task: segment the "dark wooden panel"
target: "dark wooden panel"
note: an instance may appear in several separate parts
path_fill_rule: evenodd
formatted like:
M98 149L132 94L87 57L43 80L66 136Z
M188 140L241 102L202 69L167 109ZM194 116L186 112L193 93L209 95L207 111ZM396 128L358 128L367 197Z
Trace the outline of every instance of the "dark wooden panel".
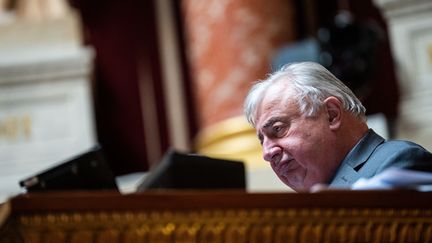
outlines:
M362 207L375 208L379 207L406 208L432 208L432 192L402 191L330 191L315 193L248 193L240 191L232 191L228 190L220 191L159 191L137 194L121 195L115 192L91 192L87 191L79 192L37 193L19 196L11 200L14 212L69 210L131 210L154 209L186 209L209 208L299 208L303 207L330 208L347 208Z

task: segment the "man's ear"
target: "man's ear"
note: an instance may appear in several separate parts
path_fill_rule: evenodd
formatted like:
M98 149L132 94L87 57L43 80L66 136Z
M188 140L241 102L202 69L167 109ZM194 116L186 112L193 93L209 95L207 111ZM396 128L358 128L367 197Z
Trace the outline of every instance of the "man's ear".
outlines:
M339 128L341 124L342 114L342 104L340 100L337 98L332 96L327 98L323 101L324 105L325 105L329 123L330 129L337 129Z

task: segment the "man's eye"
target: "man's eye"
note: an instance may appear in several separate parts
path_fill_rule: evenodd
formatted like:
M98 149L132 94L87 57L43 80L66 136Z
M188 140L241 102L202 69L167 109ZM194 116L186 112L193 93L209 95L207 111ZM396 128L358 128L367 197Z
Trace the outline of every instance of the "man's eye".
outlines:
M281 131L282 130L282 126L274 126L273 129L274 132L277 133Z

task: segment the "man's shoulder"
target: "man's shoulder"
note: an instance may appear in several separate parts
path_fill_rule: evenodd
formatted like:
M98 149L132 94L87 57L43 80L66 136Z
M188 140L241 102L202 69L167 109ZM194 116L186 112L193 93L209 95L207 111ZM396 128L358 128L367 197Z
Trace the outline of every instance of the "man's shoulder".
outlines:
M422 146L413 142L402 140L389 140L379 145L372 154L370 160L373 161L378 162L381 164L377 169L377 173L389 167L401 167L399 168L409 167L413 166L419 163L429 163L432 167L432 154Z
M355 181L360 178L369 178L378 174L390 167L407 168L419 168L422 170L432 171L432 154L420 145L413 142L401 140L385 140L371 130L350 153L341 164L340 167L329 184L334 187L342 187L351 185Z
M401 153L405 153L410 151L413 152L417 151L421 153L430 153L425 148L418 144L410 141L402 140L386 140L386 141L377 146L375 153L376 152L382 152L380 153L388 152Z

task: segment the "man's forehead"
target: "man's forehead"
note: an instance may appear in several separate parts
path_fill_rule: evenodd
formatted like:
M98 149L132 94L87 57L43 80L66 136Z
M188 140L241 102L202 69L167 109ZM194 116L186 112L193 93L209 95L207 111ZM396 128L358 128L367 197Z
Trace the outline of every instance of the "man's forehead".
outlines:
M287 85L284 85L279 83L275 83L274 85L269 87L265 92L258 107L257 112L257 119L263 112L271 111L275 109L281 109L285 106L290 106L295 103L293 99L294 97L292 88Z
M298 106L292 98L274 100L262 103L260 110L257 114L256 127L258 129L262 128L270 123L282 118L286 119L287 118L291 118L297 116L299 113Z
M284 99L288 99L293 97L295 92L293 84L285 82L282 81L284 80L275 80L277 81L267 88L267 89L264 93L262 101L264 102L265 101L270 102L277 99L279 100Z

